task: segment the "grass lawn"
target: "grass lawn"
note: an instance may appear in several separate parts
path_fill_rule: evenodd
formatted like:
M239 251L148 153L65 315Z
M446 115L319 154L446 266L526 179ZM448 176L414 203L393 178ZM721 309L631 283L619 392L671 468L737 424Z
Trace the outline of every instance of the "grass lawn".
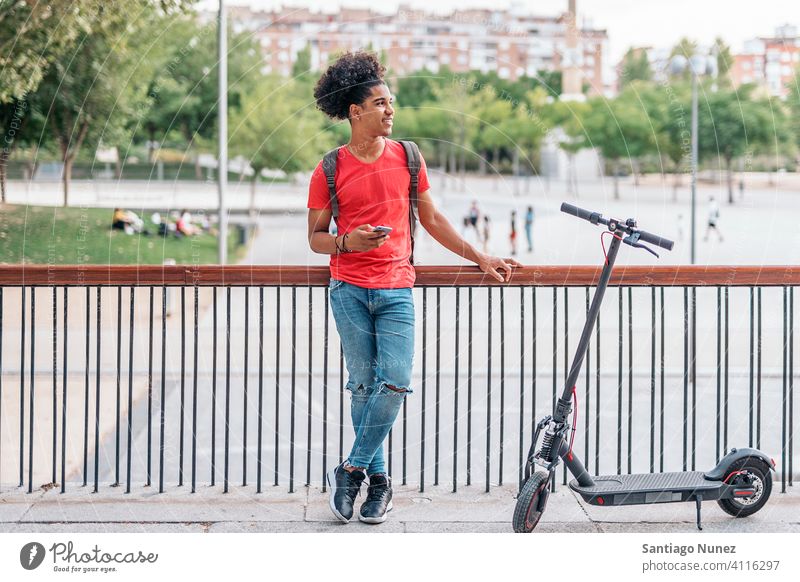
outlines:
M50 264L57 265L80 264L163 264L165 259L173 259L178 264L217 264L217 237L206 233L190 238L161 237L155 234L157 230L149 218L151 211L142 216L151 235L127 235L123 231L110 229L113 209L5 205L0 207L0 264ZM245 254L245 246L237 244L239 235L236 228L229 228L228 255L230 263L238 262Z

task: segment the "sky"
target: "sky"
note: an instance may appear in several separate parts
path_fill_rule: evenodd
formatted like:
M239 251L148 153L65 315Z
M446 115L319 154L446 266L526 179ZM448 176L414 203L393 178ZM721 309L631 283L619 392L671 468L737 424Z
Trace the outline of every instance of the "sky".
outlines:
M683 35L709 46L720 35L731 47L734 54L742 49L743 42L754 37L772 35L776 27L787 23L800 27L800 0L577 0L578 19L585 19L595 27L608 30L610 64L616 64L630 46L673 47ZM395 11L403 0L291 0L282 2L277 0L225 0L227 4L249 5L256 8L293 7L307 7L315 11L334 12L338 6L370 7L377 12L385 13ZM510 6L512 0L405 0L410 6L442 13L450 12L457 7L494 7L502 9ZM527 0L522 2L535 14L554 15L566 10L568 0ZM198 6L205 9L216 9L218 0L202 0Z

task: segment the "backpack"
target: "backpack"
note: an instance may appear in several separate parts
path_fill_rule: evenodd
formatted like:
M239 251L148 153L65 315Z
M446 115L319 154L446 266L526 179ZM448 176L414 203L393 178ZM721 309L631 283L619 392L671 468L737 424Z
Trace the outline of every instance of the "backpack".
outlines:
M410 198L409 211L409 217L411 244L411 255L410 259L412 266L414 263L414 238L418 216L418 176L421 166L419 147L412 141L399 140L405 149L410 177L410 183L409 194ZM324 154L322 162L323 170L325 174L330 195L331 208L334 221L339 216L339 208L335 182L335 176L337 160L340 146Z

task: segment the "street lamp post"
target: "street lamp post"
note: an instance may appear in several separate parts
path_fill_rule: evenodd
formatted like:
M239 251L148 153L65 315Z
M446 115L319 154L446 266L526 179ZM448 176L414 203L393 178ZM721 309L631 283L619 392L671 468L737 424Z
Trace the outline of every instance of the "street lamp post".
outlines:
M218 204L219 226L218 261L220 265L225 265L227 261L227 210L225 196L227 181L227 66L227 21L224 0L219 0L218 37L219 98L218 123L218 147L219 151L218 170Z
M704 74L715 76L717 71L716 55L695 54L689 59L677 54L671 61L671 69L674 74L679 74L688 68L691 74L691 86L692 90L691 103L691 225L690 229L691 235L690 258L691 265L696 263L696 209L697 187L697 170L699 155L698 126L698 76Z

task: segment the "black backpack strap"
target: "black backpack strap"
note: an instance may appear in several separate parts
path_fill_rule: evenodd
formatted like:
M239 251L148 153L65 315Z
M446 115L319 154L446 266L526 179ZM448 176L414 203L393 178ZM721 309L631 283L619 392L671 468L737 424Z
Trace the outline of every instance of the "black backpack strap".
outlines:
M421 166L420 152L416 143L412 141L401 140L400 142L406 151L407 163L410 175L410 186L409 193L410 199L409 210L409 214L411 245L411 263L414 264L414 238L418 216L418 183L419 173Z
M335 148L324 155L322 162L323 170L325 174L330 196L332 215L334 220L338 217L339 211L338 201L335 184L335 177L339 148Z

